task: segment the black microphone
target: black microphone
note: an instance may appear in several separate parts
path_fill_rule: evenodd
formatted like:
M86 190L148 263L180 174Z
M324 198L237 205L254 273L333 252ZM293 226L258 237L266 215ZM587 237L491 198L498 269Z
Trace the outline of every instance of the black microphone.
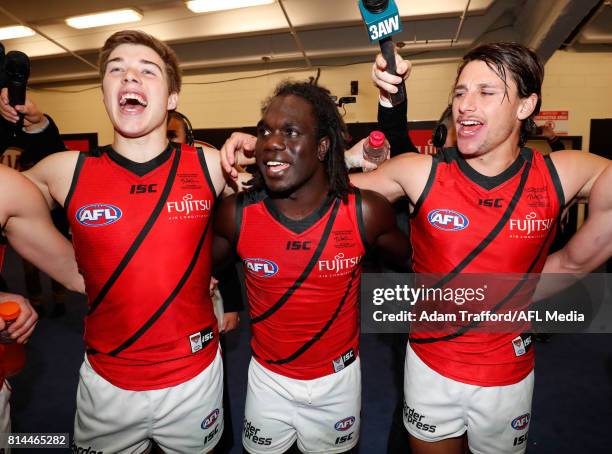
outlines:
M393 0L360 0L359 4L361 13L367 28L371 41L379 41L382 54L387 63L386 71L393 75L397 75L397 71L395 57L395 47L392 41L391 35L401 32L402 28L398 8ZM398 105L405 101L406 97L404 80L400 84L396 85L398 89L397 93L388 95L393 105Z
M0 43L0 89L4 87L6 85L5 64L5 49L1 42Z
M27 83L30 71L30 61L28 57L25 53L18 51L10 51L6 56L6 74L9 102L12 107L25 104ZM20 119L16 125L17 130L23 126L23 114L19 114Z
M29 77L30 69L30 61L28 57L25 53L18 51L10 51L6 56L6 74L9 99L9 104L12 106L21 105L25 104L27 82Z

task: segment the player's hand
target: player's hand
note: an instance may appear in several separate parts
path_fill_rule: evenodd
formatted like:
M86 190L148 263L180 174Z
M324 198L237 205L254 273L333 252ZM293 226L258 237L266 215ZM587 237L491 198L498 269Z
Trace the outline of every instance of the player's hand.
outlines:
M393 94L397 92L397 85L409 77L412 66L411 62L403 59L399 54L395 54L396 59L397 77L385 71L388 64L380 52L376 58L375 62L372 67L371 75L374 85L378 87L380 91L381 97L390 102L388 95L389 93Z
M28 126L41 125L47 121L43 114L29 97L26 97L26 101L24 105L18 105L14 107L9 104L8 89L3 88L0 94L0 113L4 119L12 123L16 123L19 119L19 114L24 114L24 124L27 128Z
M0 292L0 302L13 301L19 305L21 310L20 314L13 324L8 329L10 336L18 343L24 344L32 334L38 320L38 315L32 307L27 299L19 295ZM0 319L0 329L4 329L5 325L4 321Z
M545 137L547 140L551 140L556 137L556 135L554 131L550 126L546 124L541 126L541 132L542 130L541 136Z
M209 295L212 297L217 286L219 281L213 276L212 275L210 280L209 287Z
M376 164L366 160L363 156L363 148L365 141L369 139L366 137L357 142L355 145L345 152L345 162L348 169L352 169L359 168L366 170L374 170L378 167Z
M239 312L226 312L223 317L223 321L222 328L221 332L226 333L235 329L238 327L240 321Z
M238 171L235 167L237 164L243 166L252 164L255 162L253 157L255 150L256 137L249 134L238 132L234 132L226 141L220 150L221 160L221 164L224 171L234 180L238 178Z

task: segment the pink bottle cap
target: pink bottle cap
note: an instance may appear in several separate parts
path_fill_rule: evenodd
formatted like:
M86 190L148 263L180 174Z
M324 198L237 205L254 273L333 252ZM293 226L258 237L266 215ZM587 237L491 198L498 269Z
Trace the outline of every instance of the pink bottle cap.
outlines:
M379 131L372 131L369 136L369 143L371 147L378 148L382 146L384 144L385 140L385 136L383 132Z

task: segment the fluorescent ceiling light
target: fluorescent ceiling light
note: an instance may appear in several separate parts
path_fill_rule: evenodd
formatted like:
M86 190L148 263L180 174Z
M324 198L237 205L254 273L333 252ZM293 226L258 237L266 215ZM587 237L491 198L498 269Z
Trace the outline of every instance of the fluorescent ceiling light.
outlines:
M142 14L133 9L123 9L119 10L109 11L101 13L88 15L77 16L66 19L66 23L71 27L81 29L133 22L140 21L142 18Z
M14 26L4 27L0 28L0 40L7 40L17 38L25 37L34 35L36 33L28 27L23 26L19 25L20 26Z
M196 13L201 13L240 8L260 5L271 4L276 0L192 0L186 2L187 7L192 11Z

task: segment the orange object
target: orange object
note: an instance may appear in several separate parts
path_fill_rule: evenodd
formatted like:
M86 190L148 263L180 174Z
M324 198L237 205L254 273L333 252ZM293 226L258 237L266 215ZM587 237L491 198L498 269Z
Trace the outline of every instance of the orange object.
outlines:
M0 317L6 321L13 321L17 319L20 313L20 307L18 303L13 301L5 301L0 304Z
M0 332L0 361L0 377L9 377L18 373L25 366L25 351L23 345L15 343L6 329L17 319L20 313L20 306L15 301L5 301L0 304L0 316L5 322L5 329Z

